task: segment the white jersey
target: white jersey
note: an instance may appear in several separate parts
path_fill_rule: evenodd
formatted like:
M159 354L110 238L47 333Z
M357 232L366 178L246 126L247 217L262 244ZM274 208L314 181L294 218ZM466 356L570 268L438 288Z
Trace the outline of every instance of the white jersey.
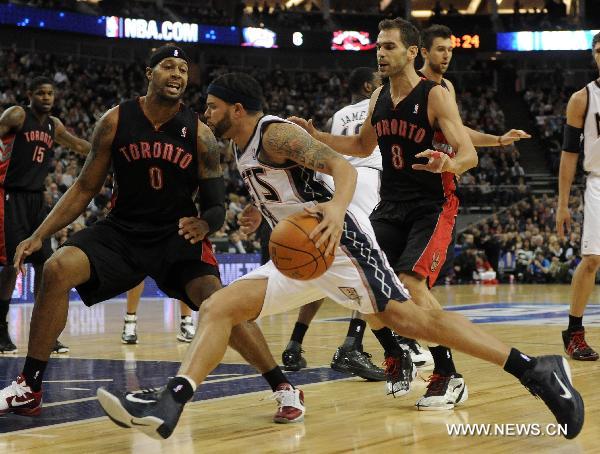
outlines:
M333 115L332 122L331 134L336 135L357 135L368 114L369 98L354 104L349 105L339 110ZM344 156L354 167L371 167L382 171L382 158L379 148L375 147L374 151L370 156L363 158L358 157Z
M600 177L600 82L596 80L586 86L587 96L588 100L584 125L584 170Z
M271 123L284 122L291 123L277 116L265 115L259 121L251 138L243 151L234 145L235 155L238 169L254 203L269 223L273 227L281 220L307 207L332 199L332 194L323 183L315 179L315 172L292 161L280 166L265 163L260 160L261 141L265 127Z

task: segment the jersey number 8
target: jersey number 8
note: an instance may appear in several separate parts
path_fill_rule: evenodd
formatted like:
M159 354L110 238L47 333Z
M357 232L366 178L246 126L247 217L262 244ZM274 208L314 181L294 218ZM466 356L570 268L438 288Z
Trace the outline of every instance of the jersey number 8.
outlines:
M404 166L404 162L402 149L400 145L395 144L391 147L392 159L392 164L395 169L399 170L403 168Z

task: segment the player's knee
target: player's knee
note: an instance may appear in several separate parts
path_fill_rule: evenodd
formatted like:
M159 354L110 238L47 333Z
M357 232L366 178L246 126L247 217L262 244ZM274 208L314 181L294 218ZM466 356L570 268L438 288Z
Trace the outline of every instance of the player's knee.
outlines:
M587 255L583 257L582 261L582 265L585 266L586 270L592 273L596 272L600 267L600 255Z
M53 288L57 288L69 290L72 286L70 277L71 275L70 270L64 259L65 258L53 256L45 262L43 269L43 281L45 285L51 284Z

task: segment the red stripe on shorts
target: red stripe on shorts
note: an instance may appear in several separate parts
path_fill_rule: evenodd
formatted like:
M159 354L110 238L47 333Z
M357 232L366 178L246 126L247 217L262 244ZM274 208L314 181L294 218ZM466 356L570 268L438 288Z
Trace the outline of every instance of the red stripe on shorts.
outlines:
M451 195L444 203L436 225L429 241L426 247L413 268L412 271L428 279L429 288L433 286L446 259L448 247L452 241L452 236L459 205L458 199L455 195Z
M218 265L217 261L212 249L212 245L209 240L205 238L202 243L202 251L201 260L205 263L215 266L219 266Z
M5 215L4 209L5 197L5 193L4 188L0 186L0 264L7 264L6 250L5 235L4 227Z

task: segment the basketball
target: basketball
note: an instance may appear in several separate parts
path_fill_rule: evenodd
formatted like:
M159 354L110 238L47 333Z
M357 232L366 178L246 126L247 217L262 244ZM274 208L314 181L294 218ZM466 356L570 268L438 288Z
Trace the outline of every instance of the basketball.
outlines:
M299 212L288 217L277 224L270 237L269 250L272 261L280 272L289 278L300 280L308 280L318 278L330 267L334 259L334 255L325 255L327 244L322 245L319 249L315 246L318 236L314 241L309 238L310 233L319 223L318 219L303 212Z

